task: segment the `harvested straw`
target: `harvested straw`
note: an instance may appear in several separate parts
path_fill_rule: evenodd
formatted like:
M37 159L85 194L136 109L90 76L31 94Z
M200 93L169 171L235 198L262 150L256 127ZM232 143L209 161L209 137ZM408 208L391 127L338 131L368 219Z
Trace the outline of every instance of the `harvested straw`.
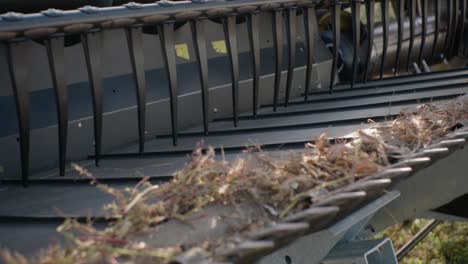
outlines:
M63 248L54 245L40 257L30 261L20 255L4 251L0 255L7 264L40 263L95 263L99 262L112 263L137 263L142 262L165 263L184 250L180 245L161 248L150 247L139 239L142 234L171 219L184 220L205 208L216 205L240 208L237 217L242 216L241 204L256 204L265 209L264 216L257 219L244 219L241 226L224 237L207 241L196 246L211 251L254 229L278 221L292 213L310 206L311 199L304 199L313 194L319 196L376 173L397 160L426 146L439 139L459 126L463 120L468 119L468 109L464 98L440 105L425 104L413 110L402 111L399 117L392 121L380 124L373 124L371 130L359 131L353 141L330 143L324 134L312 140L302 151L292 152L285 156L278 156L265 152L259 147L246 150L239 159L232 163L217 160L214 149L209 148L205 151L199 148L194 151L189 162L181 171L177 172L171 182L160 186L154 186L144 180L135 187L120 191L101 184L84 169L73 165L83 176L91 178L93 183L99 188L115 197L115 202L106 207L111 217L119 219L112 222L103 230L98 230L90 223L80 223L74 220L67 220L59 228L67 240L67 245Z

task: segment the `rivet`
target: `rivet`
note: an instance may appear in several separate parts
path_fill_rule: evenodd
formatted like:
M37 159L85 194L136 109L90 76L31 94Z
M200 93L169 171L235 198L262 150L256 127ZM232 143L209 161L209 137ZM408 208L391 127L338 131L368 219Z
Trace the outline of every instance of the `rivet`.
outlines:
M88 5L80 8L79 9L80 11L84 13L91 14L95 14L99 12L101 10L97 7Z
M41 12L43 14L49 17L59 17L63 16L64 12L61 10L53 8L51 8Z
M126 7L130 9L139 9L143 8L143 5L139 3L134 2L130 2L126 4L123 5Z
M24 14L20 13L13 12L9 12L1 16L2 18L3 19L12 22L23 20L24 16Z

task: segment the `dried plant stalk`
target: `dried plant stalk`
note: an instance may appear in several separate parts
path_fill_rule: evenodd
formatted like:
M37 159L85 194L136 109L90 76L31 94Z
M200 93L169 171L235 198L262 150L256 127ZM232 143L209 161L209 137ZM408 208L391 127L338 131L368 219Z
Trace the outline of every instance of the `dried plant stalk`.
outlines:
M121 191L102 184L84 169L76 165L73 166L82 175L92 179L92 183L102 190L114 196L116 201L106 207L111 217L118 219L109 224L107 228L98 231L91 223L80 223L74 220L67 220L57 229L67 238L67 245L63 248L53 246L38 258L29 260L19 254L3 251L0 255L7 264L38 263L42 264L55 263L137 263L142 262L165 263L183 250L177 246L166 248L151 248L136 239L136 234L141 234L168 219L178 219L183 221L192 214L212 205L235 206L245 203L256 203L262 205L269 215L269 220L250 220L235 234L213 241L205 241L202 247L211 250L251 230L279 220L292 213L310 206L311 200L306 198L313 194L325 194L376 173L389 165L393 162L434 142L459 126L462 121L468 118L468 109L462 98L442 105L425 104L414 110L402 111L396 120L380 124L373 123L372 128L366 131L359 131L352 142L344 142L330 143L325 133L314 139L301 151L292 152L285 156L278 157L264 151L259 146L249 149L235 162L217 161L214 149L209 147L205 152L200 147L194 151L188 164L176 174L171 182L160 186L153 186L145 179L135 187Z

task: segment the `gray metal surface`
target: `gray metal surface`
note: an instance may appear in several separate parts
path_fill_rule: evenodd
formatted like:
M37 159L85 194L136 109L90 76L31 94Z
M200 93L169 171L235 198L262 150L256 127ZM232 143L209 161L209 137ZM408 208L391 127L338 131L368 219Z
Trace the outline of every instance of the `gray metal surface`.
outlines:
M137 131L136 106L112 111L104 114L103 129L103 153L115 150L136 141L137 137ZM33 172L56 167L57 161L57 130L56 125L44 128L33 130L31 134L31 168ZM69 160L80 160L92 153L93 146L92 117L87 117L69 122L68 153ZM170 120L168 99L151 102L147 106L147 131L148 139L156 135L167 134L170 130ZM193 107L201 105L200 92L195 92L179 97L179 126L182 128L201 123L201 107ZM17 160L15 155L19 155L17 145L16 136L8 136L0 139L0 144L2 145L1 164L6 175L18 175L19 171ZM212 103L211 107L218 117L227 117L232 113L230 105L230 85L225 85L211 90L210 95ZM250 93L250 82L245 81L240 83L240 94L241 98ZM272 96L269 92L260 90L260 102L264 104L271 102ZM240 111L248 111L251 107L251 102L243 99L240 103ZM271 86L273 79L272 75L262 78L262 87ZM298 88L302 79L301 70L297 71L294 88ZM293 94L297 95L300 91L294 89Z
M335 245L345 237L347 238L342 241L349 241L354 238L349 235L348 231L354 232L353 228L361 229L374 213L382 207L399 196L399 192L391 192L377 199L373 202L350 214L344 219L324 230L298 239L289 245L283 248L278 250L270 255L262 258L258 263L263 264L269 263L274 264L284 264L286 256L293 261L290 263L320 263L329 253Z
M426 169L419 172L407 180L402 182L394 187L401 192L401 196L394 202L383 208L376 215L370 223L367 231L378 232L392 225L408 219L412 219L429 210L439 207L464 194L468 193L468 178L466 177L468 169L467 165L465 161L468 154L468 148L458 150L447 158L441 160Z
M391 240L387 238L386 239L368 240L344 243L336 246L330 253L321 263L326 264L344 264L348 263L359 264L398 264Z

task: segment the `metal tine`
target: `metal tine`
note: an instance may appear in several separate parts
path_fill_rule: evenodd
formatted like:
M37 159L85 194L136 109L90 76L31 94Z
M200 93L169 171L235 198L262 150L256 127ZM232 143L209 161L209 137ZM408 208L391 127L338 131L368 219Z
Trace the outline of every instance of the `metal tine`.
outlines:
M427 26L428 6L428 0L421 0L421 10L422 28L421 41L418 59L418 61L421 65L422 67L423 63L424 57L423 57L425 49L426 40L427 34Z
M407 57L407 70L409 73L410 69L410 67L414 64L411 60L412 51L414 46L415 33L416 13L416 0L409 0L409 8L410 28L410 32L409 47Z
M367 194L367 198L371 198L378 194L383 193L386 188L392 184L392 183L391 179L385 178L380 178L382 179L377 179L369 180L361 182L357 182L348 186L349 187L345 187L343 191L353 192L362 191L366 192Z
M332 65L330 82L329 91L331 93L333 93L335 82L335 77L337 70L338 57L340 46L339 47L340 41L340 27L341 29L340 22L341 3L339 0L335 0L332 4L332 20L333 42L333 52Z
M467 52L468 40L468 34L464 33L463 36L463 56L466 56ZM466 17L468 14L467 15L468 9L468 3L465 2L468 0L463 0L463 5L465 8L465 12L461 15L463 15L463 20L464 18L466 22ZM462 31L465 32L465 31L466 30ZM465 30L465 25L464 28ZM463 8L462 9L463 11Z
M276 244L272 241L266 240L262 241L246 241L242 242L234 247L226 250L218 255L223 256L229 258L240 258L244 257L257 255L270 250L274 249L275 245Z
M239 60L238 55L237 34L236 15L232 14L222 18L224 30L225 37L227 44L227 49L231 67L232 89L233 118L234 125L236 128L238 124L238 120L239 84Z
M445 147L450 149L450 151L453 151L463 147L466 143L466 141L464 138L461 138L457 139L443 140L434 144L428 147L431 148L436 148Z
M420 169L427 167L431 162L431 159L428 157L421 157L419 158L413 158L401 161L390 166L390 168L396 168L407 167L411 167L415 172L419 170Z
M457 35L459 33L458 28L459 18L458 20L459 4L459 0L454 0L454 12L452 30L450 42L450 48L448 54L450 57L453 56L455 48Z
M283 33L283 12L282 8L277 10L273 11L272 15L273 17L273 35L274 39L275 59L275 81L274 90L273 107L273 111L277 112L277 107L280 87L281 85L281 80L283 60L284 47L283 46L284 42Z
M420 74L422 72L417 63L415 62L413 62L412 65L413 69L415 73Z
M350 202L354 203L357 201L362 200L366 197L366 193L362 191L357 191L355 192L343 192L339 193L326 197L323 199L317 201L313 201L313 206L337 206L341 208L342 206L350 203Z
M338 217L345 215L356 208L360 204L368 198L366 191L354 191L352 192L342 192L328 197L324 199L313 205L314 206L328 205L337 206L340 208L340 212L338 213Z
M253 108L252 110L253 114L253 118L257 118L257 113L259 102L260 78L261 71L260 62L261 59L260 54L260 11L254 11L247 16L248 27L249 35L249 39L252 56L253 72Z
M434 162L447 156L451 153L450 152L449 148L443 147L439 147L441 148L435 148L425 149L412 155L411 158L428 157L430 157L432 162Z
M380 69L380 79L384 78L383 77L385 64L387 55L388 43L389 20L389 11L388 13L389 5L389 0L382 0L380 4L381 4L382 27L383 31L383 45L381 62Z
M397 21L398 27L397 44L396 57L394 67L394 75L397 75L399 71L400 57L401 50L402 46L404 30L404 23L405 13L404 15L405 9L405 0L398 0L396 1L397 5Z
M392 182L398 181L400 179L406 178L413 173L413 169L410 167L402 167L400 168L394 168L386 169L379 173L369 177L367 177L359 181L360 182L361 182L372 179L382 179L387 178L391 180L392 180Z
M203 120L204 130L205 135L208 135L209 131L209 126L208 124L209 120L208 116L209 112L209 100L208 73L209 73L206 41L205 30L205 20L191 20L190 23L194 44L196 57L198 62L200 78L201 85L202 103Z
M178 140L178 94L177 69L175 51L174 47L175 43L174 25L173 21L168 23L163 23L158 25L158 29L160 37L161 44L163 51L163 56L169 83L170 108L171 112L171 120L172 132L173 144L177 146Z
M281 223L263 228L256 231L249 235L249 239L255 240L268 239L278 240L279 239L283 239L287 237L295 235L306 232L310 227L309 223L301 222L297 222L295 223Z
M360 40L361 36L360 27L361 26L360 15L361 0L354 0L351 4L352 19L353 41L353 54L352 71L352 75L350 87L353 88L356 78L358 67L358 62L359 57L358 54L360 50Z
M462 54L463 56L465 47L464 44L465 44L463 41L465 34L466 15L467 9L467 5L466 0L462 0L461 3L461 17L460 28L457 42L458 46L458 52Z
M468 132L468 126L464 125L463 126L455 130L447 135L448 137L448 135L452 135L453 133ZM464 99L465 98L461 97L461 100L464 101ZM466 123L467 122L462 122L462 124Z
M303 11L304 15L303 20L304 18L305 38L306 36L307 54L308 54L307 61L306 80L306 84L304 94L305 94L304 98L304 102L307 102L308 100L309 93L312 82L312 71L314 62L315 38L315 34L318 34L318 24L316 14L315 3L310 3L304 7Z
M440 25L441 21L440 10L440 4L439 0L434 0L435 18L435 27L433 44L432 49L431 61L429 62L433 63L436 56L437 50L438 40L440 35L439 30L440 32Z
M140 27L132 27L130 28L126 28L126 33L128 45L130 53L131 64L135 82L136 86L136 91L138 111L138 124L139 146L139 152L142 153L144 152L145 137L146 125L146 84L144 62L142 28Z
M24 79L19 74L18 70L20 66L13 53L15 44L13 43L7 43L6 46L8 67L15 99L18 122L19 130L19 139L20 149L21 167L22 183L25 188L28 184L29 172L30 144L30 113L29 92L25 89L28 89L23 85Z
M92 32L87 33L82 33L81 35L85 56L91 91L93 107L94 129L95 166L99 166L99 164L101 153L103 109L103 98L101 68L101 37L100 33Z
M288 216L283 220L286 222L303 222L314 223L319 219L328 216L334 217L339 211L339 207L335 206L330 206L328 207L312 207L308 209L304 210Z
M433 71L431 69L425 60L423 59L422 58L421 63L423 65L421 65L423 69L423 72L428 73Z
M452 13L454 12L453 8L453 4L452 0L447 0L447 8L448 12L447 17L447 26L445 42L444 51L444 58L447 58L448 56L449 49L452 30L452 22L454 14Z
M366 3L366 13L367 21L368 41L368 48L366 58L364 73L364 78L363 82L366 83L368 78L368 72L371 59L372 51L373 44L374 40L373 34L374 30L374 22L375 24L374 16L374 12L375 0L368 0Z
M297 7L293 6L288 9L286 20L287 25L288 43L289 56L288 63L288 67L287 82L285 98L284 106L287 107L289 102L293 79L294 73L294 69L296 65L296 54L297 32L296 25L297 11Z
M307 232L309 234L323 229L328 226L335 220L337 215L341 213L341 209L336 206L327 206L323 207L322 206L318 207L312 207L296 213L285 218L284 221L287 222L306 222L310 223L310 228Z
M447 138L453 139L457 139L461 138L468 139L468 131L456 131L447 135Z
M64 68L65 69L64 38L60 37L53 37L45 41L48 57L52 80L54 86L58 120L59 151L59 173L61 176L65 176L65 172L67 149L68 114L68 110L67 87Z

